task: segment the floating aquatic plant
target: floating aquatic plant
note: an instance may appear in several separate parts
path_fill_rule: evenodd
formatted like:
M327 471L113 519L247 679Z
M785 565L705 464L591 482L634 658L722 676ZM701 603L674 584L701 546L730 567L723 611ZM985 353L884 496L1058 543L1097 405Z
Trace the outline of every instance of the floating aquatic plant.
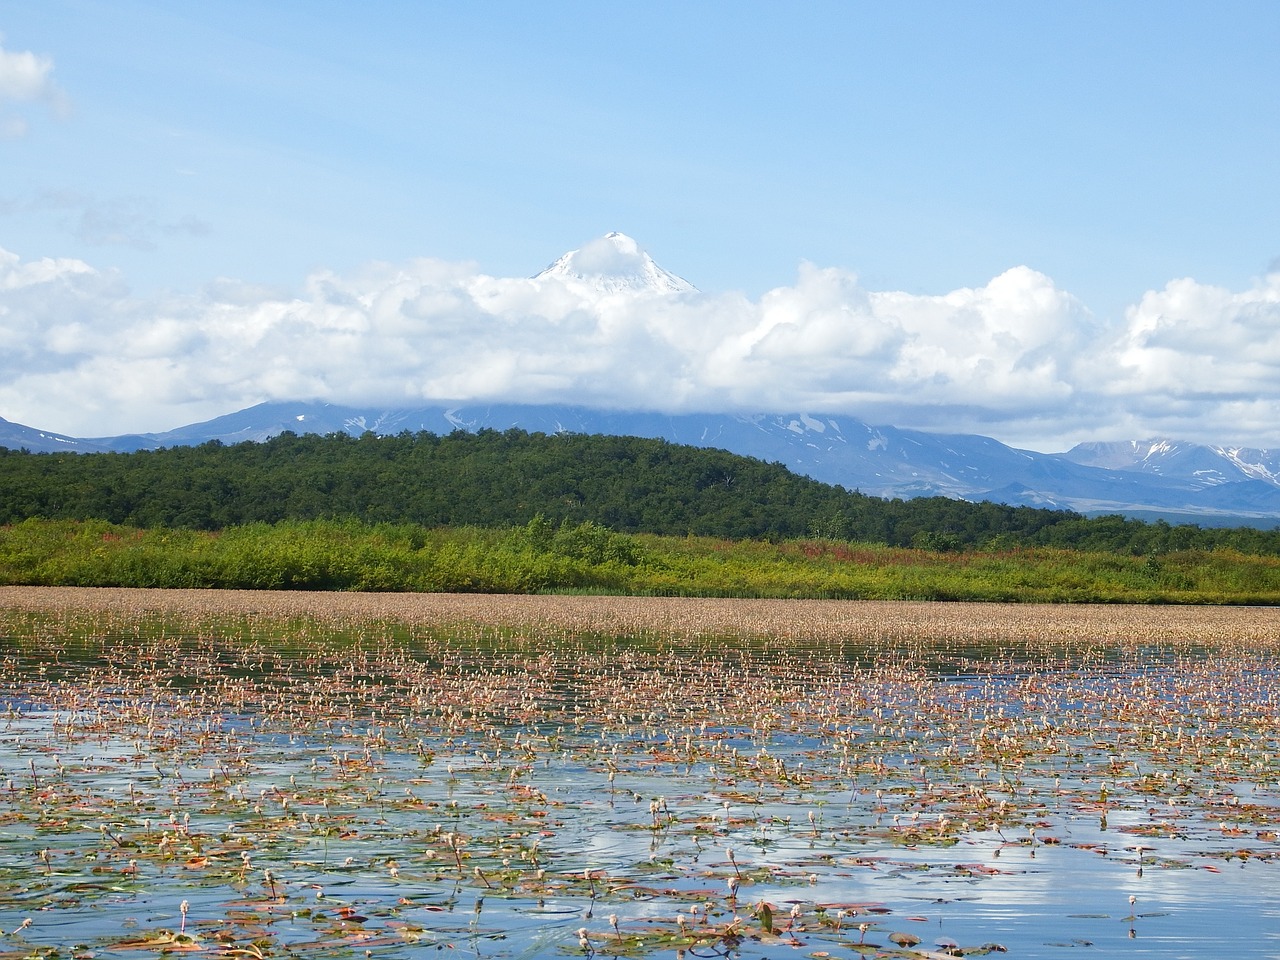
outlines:
M25 956L78 943L84 952L415 956L425 945L501 956L708 954L925 956L928 952L999 953L991 927L1002 916L1001 942L1025 954L1083 931L1096 943L1112 934L1036 890L1046 876L1080 874L1100 891L1124 881L1152 908L1110 926L1191 939L1176 909L1160 909L1160 884L1175 882L1222 908L1273 883L1277 853L1277 626L1266 611L1173 611L856 604L709 603L611 598L345 598L267 594L182 596L95 591L64 608L14 601L0 616L7 640L0 662L0 922Z

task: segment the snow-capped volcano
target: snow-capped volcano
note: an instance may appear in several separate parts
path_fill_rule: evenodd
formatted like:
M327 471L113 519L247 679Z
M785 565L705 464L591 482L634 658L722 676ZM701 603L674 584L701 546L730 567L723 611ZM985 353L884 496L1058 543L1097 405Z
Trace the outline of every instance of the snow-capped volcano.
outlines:
M534 278L539 280L554 278L571 286L580 286L599 293L655 293L666 294L690 292L697 290L691 283L663 269L630 237L618 232L612 232L562 256Z

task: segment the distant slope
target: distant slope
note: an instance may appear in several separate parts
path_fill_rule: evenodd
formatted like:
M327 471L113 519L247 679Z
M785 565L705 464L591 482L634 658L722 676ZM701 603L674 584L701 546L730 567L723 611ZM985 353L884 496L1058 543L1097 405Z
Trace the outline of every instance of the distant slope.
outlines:
M114 448L114 444L99 445L92 441L79 439L22 425L0 418L0 447L15 450L25 449L34 452L99 452Z

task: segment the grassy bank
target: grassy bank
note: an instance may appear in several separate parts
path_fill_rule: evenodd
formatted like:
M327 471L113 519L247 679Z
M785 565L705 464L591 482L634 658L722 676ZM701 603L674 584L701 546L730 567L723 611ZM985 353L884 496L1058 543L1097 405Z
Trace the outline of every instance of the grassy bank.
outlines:
M688 596L1080 602L1232 603L1280 603L1280 558L1250 556L1227 550L1170 552L1157 557L1043 548L1008 551L933 551L811 540L776 543L705 538L617 534L592 523L556 527L538 519L522 527L502 529L448 528L318 521L255 524L214 532L139 529L96 521L28 521L0 529L0 583L14 585L508 593L572 592Z

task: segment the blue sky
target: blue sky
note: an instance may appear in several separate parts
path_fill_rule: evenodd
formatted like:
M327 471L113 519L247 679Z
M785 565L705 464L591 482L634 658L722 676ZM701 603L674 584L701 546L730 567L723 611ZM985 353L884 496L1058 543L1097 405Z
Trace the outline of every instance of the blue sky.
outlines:
M165 428L299 390L321 399L399 402L436 396L587 400L614 405L832 410L905 426L976 432L1047 450L1084 438L1166 436L1280 445L1280 339L1274 273L1279 256L1280 8L1272 3L665 3L625 4L44 1L0 3L0 271L0 321L11 361L0 360L0 417L82 435ZM618 229L703 292L697 303L640 307L582 301L573 308L592 322L568 325L564 306L503 293L493 313L475 284L528 278L562 253ZM616 390L618 368L641 357L655 369ZM427 309L465 291L461 314ZM382 343L336 346L334 330ZM338 349L360 369L324 366ZM378 313L393 289L401 306Z

